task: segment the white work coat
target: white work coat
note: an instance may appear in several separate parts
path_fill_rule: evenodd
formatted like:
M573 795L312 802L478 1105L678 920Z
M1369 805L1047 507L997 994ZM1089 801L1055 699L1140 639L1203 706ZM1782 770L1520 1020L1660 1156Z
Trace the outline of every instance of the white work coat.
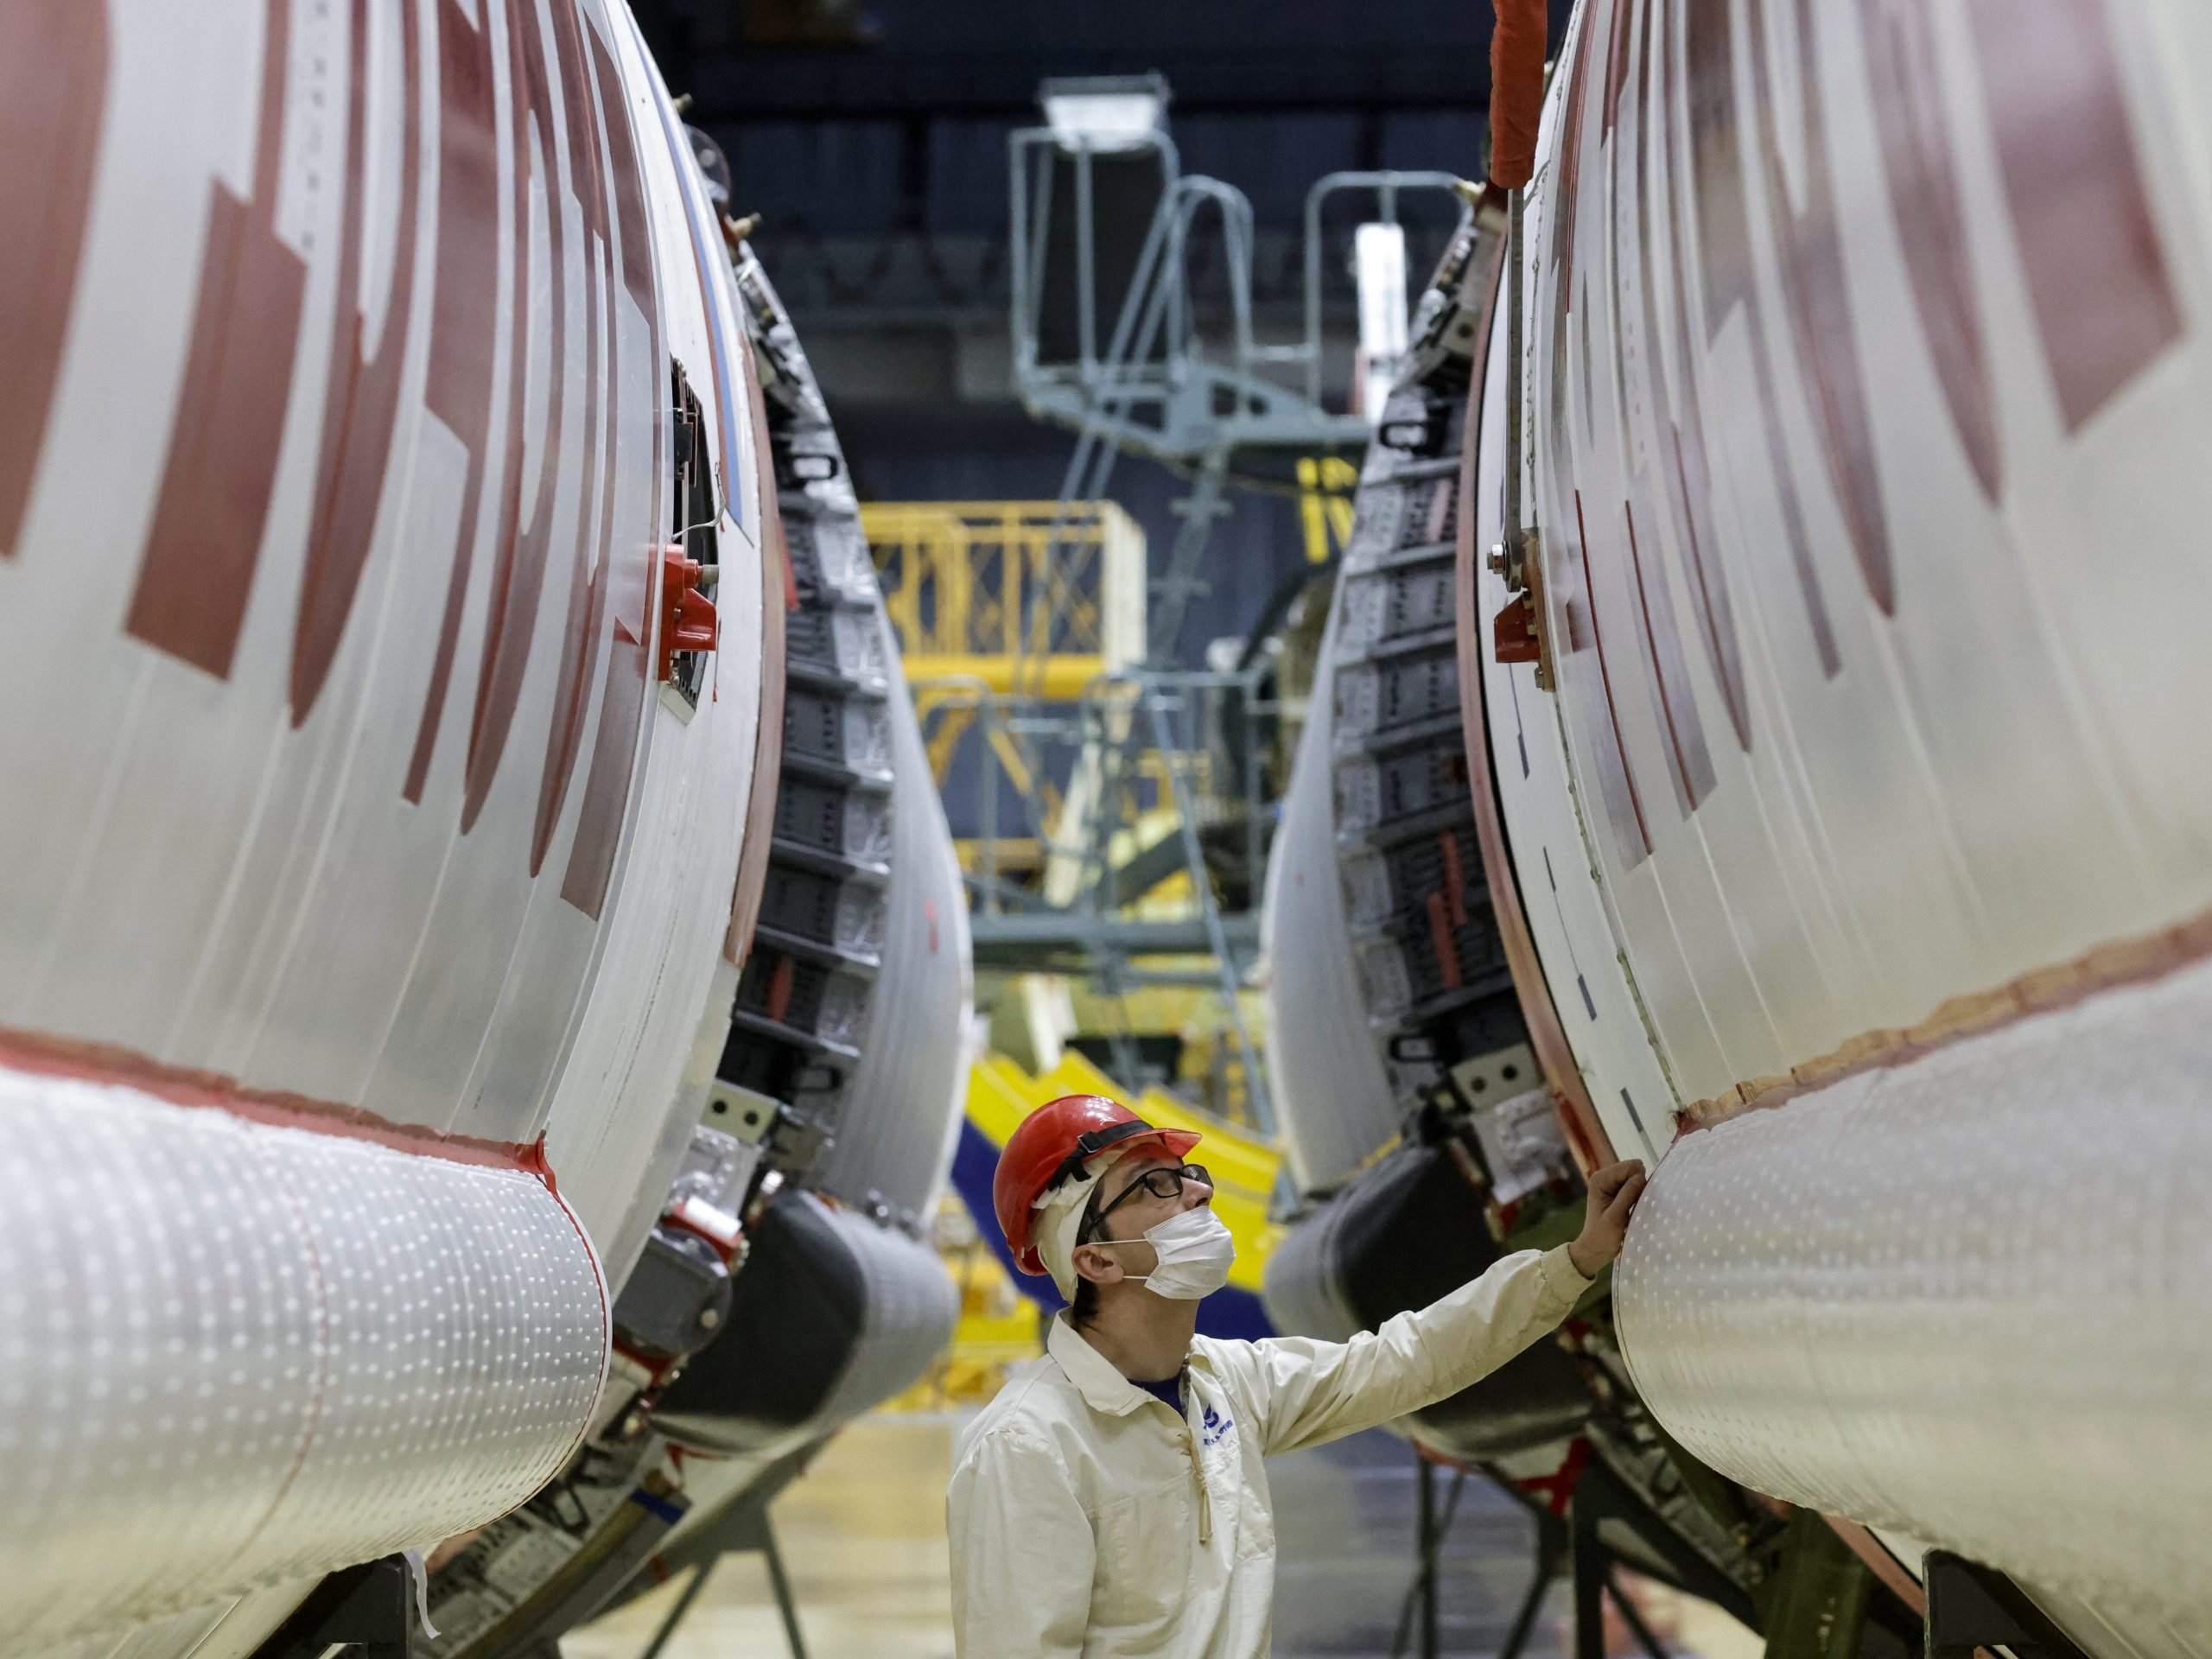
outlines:
M1587 1285L1562 1249L1516 1253L1426 1309L1402 1313L1342 1344L1294 1337L1249 1342L1194 1338L1183 1377L1184 1416L1128 1380L1061 1316L1052 1323L1046 1355L1020 1368L958 1440L948 1499L954 1625L960 1659L1265 1659L1270 1642L1276 1536L1263 1457L1325 1442L1427 1406L1475 1382L1557 1325Z

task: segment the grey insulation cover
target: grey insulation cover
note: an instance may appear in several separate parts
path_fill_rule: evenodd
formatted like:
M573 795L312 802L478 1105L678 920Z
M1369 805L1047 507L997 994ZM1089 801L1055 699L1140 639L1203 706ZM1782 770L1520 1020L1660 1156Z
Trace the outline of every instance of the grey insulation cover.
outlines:
M1268 1258L1262 1294L1269 1319L1277 1329L1334 1342L1345 1342L1363 1328L1360 1320L1344 1300L1337 1235L1347 1207L1330 1203L1286 1230Z
M1340 608L1332 602L1309 708L1270 861L1262 917L1262 939L1268 965L1267 1064L1269 1084L1292 1167L1302 1191L1334 1186L1397 1131L1397 1109L1370 1023L1344 905L1336 842L1332 761L1335 657Z
M950 1342L958 1316L958 1293L942 1260L931 1247L846 1211L831 1211L831 1220L850 1243L868 1289L861 1332L850 1361L813 1426L817 1433L853 1419L912 1386Z
M2212 1643L2212 1600L2202 1562L2212 1516L2212 1216L2196 1177L2212 1160L2212 965L2198 964L2160 982L2110 991L1681 1136L1658 1166L1616 1268L1614 1306L1637 1389L1672 1435L1723 1475L1792 1503L1898 1532L1999 1567L2068 1612L2075 1637L2099 1652L2166 1655Z
M786 1191L756 1225L752 1258L737 1278L731 1318L724 1332L666 1388L655 1414L656 1426L682 1445L716 1455L770 1459L830 1430L913 1384L950 1340L957 1316L957 1296L950 1275L933 1250L899 1230L804 1191ZM763 1353L778 1355L779 1364L762 1366Z
M817 1185L854 1205L887 1203L895 1211L921 1217L941 1182L954 1120L964 1103L966 1037L974 1001L967 906L946 817L934 785L910 697L901 686L889 698L893 769L893 840L881 958L866 1038L833 1125L836 1140L816 1178ZM885 634L887 660L896 660L897 644L880 608L877 623Z
M482 1526L525 1499L563 1465L582 1437L606 1374L608 1332L601 1268L580 1223L537 1175L172 1103L126 1084L0 1070L0 1655L32 1655L87 1637L98 1659L115 1652L127 1626L157 1618L126 1645L152 1654L248 1592Z

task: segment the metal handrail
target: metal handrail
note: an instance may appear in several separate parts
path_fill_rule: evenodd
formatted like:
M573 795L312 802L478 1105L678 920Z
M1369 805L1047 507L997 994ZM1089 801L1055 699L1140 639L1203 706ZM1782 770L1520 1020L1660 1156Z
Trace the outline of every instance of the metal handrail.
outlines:
M1255 1121L1268 1129L1274 1121L1256 1041L1240 999L1243 968L1255 945L1249 913L1225 914L1215 894L1202 829L1243 822L1243 880L1255 896L1262 887L1269 811L1262 779L1270 721L1282 716L1281 700L1261 696L1264 667L1237 670L1157 671L1125 667L1096 674L1071 704L997 691L976 676L941 676L915 682L931 724L958 715L971 720L982 738L981 834L975 868L965 874L977 918L990 918L994 938L1035 951L1060 938L1087 959L1096 984L1110 995L1160 976L1131 960L1148 950L1200 951L1214 958L1205 969L1166 969L1167 978L1214 988L1222 998L1224 1035L1233 1036ZM1111 850L1115 840L1162 807L1170 810L1196 913L1180 922L1122 916ZM1011 784L1034 840L1074 878L1058 903L1010 887L998 863L1001 785ZM1047 824L1043 769L1028 766L1026 780L1011 770L1010 748L1066 755L1092 779L1087 796L1070 780L1067 807ZM1154 776L1161 793L1151 806L1130 804L1124 788L1137 775Z
M1017 377L1036 372L1035 340L1041 289L1035 287L1035 272L1042 264L1052 199L1052 168L1039 168L1032 185L1027 152L1045 147L1075 158L1077 186L1079 375L1088 385L1097 365L1095 265L1089 197L1091 146L1078 142L1071 145L1049 127L1018 129L1009 135L1011 340ZM1165 132L1156 132L1113 150L1116 155L1149 148L1163 158L1163 208L1182 177L1178 149ZM1141 254L1129 291L1136 293L1151 257L1151 242L1164 232L1161 211L1156 208L1145 255ZM1116 334L1127 321L1127 302Z
M1325 175L1309 188L1304 207L1305 338L1296 350L1306 363L1306 397L1317 404L1320 400L1321 278L1322 275L1321 207L1326 197L1345 190L1369 189L1375 191L1382 223L1396 223L1397 196L1400 191L1440 189L1457 194L1461 181L1452 174L1433 170L1342 170ZM1463 226L1472 211L1463 205L1460 221Z

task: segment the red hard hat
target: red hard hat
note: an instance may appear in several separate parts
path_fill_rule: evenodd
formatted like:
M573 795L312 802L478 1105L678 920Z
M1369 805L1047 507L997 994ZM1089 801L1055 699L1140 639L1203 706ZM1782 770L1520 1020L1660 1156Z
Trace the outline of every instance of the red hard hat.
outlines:
M1180 1160L1202 1137L1196 1132L1154 1128L1115 1100L1095 1095L1072 1095L1057 1098L1039 1108L1019 1126L1002 1151L995 1173L993 1197L997 1219L1018 1265L1025 1273L1041 1275L1046 1270L1033 1238L1038 1198L1084 1169L1090 1158L1106 1151L1157 1150Z

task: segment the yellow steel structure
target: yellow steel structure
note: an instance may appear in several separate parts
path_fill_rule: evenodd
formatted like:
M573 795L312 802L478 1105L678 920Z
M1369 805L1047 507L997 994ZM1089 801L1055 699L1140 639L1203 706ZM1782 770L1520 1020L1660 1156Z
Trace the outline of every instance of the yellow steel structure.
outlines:
M1353 521L1353 493L1358 482L1358 469L1338 456L1300 457L1296 467L1305 547L1309 563L1321 564L1349 542Z
M1146 536L1128 513L1113 501L949 501L866 503L861 514L910 682L947 680L1059 702L1073 701L1098 675L1139 663L1145 653Z

